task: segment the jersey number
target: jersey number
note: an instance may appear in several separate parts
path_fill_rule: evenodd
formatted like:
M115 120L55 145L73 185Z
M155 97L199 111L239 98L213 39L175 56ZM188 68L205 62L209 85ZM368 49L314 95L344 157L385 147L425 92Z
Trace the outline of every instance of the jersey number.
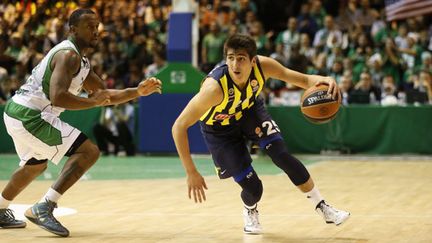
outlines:
M277 132L280 132L280 130L276 123L272 120L270 121L264 121L262 125L262 126L264 126L262 127L267 129L267 136Z

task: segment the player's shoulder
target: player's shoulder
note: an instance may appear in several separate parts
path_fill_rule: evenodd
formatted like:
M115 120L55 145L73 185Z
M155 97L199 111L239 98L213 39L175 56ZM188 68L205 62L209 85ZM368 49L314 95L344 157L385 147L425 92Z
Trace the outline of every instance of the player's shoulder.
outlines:
M212 71L211 70L207 76L208 77L210 77L216 80L220 80L228 71L228 66L225 64L224 64L216 66Z
M65 67L75 69L79 68L81 64L81 57L75 50L71 49L63 49L65 50L60 50L54 55L53 59L57 65L57 63L59 63L63 64Z

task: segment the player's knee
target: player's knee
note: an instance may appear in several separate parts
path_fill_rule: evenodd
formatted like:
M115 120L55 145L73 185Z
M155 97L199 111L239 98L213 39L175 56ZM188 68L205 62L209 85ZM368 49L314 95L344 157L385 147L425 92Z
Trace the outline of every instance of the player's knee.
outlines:
M296 185L300 185L305 183L310 177L309 173L303 164L296 158L289 153L285 145L282 140L273 141L266 146L265 147L267 154L271 157L272 161L288 175L292 182Z
M88 154L89 158L89 162L95 163L98 159L100 156L100 151L97 145L96 145L92 143L91 142L91 146L90 144L88 151L90 152Z
M83 159L87 165L91 166L92 165L97 161L100 156L100 151L97 145L96 145L89 141L88 141L82 145L86 146L85 147L81 153L84 158Z
M27 162L22 168L25 172L25 173L32 174L40 174L46 170L47 168L48 160L46 159L42 160L38 160L34 158L29 159Z
M251 206L258 202L261 198L263 193L263 187L262 182L258 177L256 173L251 166L250 166L240 174L235 176L234 178L237 183L242 187L241 197L245 204Z

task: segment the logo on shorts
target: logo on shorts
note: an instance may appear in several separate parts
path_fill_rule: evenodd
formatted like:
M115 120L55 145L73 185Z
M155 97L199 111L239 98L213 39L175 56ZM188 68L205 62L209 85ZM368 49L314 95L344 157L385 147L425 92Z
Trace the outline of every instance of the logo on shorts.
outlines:
M255 129L255 133L259 136L257 137L262 137L263 135L263 133L260 127L256 127Z
M253 172L252 171L248 173L246 177L248 179L252 177L253 176Z

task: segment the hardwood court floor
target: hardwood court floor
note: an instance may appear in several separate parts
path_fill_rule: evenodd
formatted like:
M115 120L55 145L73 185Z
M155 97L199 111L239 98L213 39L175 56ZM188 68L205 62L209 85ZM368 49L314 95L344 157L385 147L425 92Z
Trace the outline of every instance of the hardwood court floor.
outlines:
M240 189L230 179L221 181L214 176L205 176L209 189L207 193L207 202L200 204L193 204L186 196L185 179L97 180L80 181L62 198L59 206L72 208L78 211L75 214L58 218L72 232L69 238L61 239L29 223L26 229L5 230L0 228L0 242L102 242L225 242L353 242L432 242L432 160L358 160L346 158L348 160L324 161L308 167L325 198L335 206L352 212L351 219L341 226L326 225L320 217L314 212L310 203L291 183L283 174L260 176L264 184L264 195L259 207L262 223L265 233L261 235L243 235L242 228L241 203L239 197ZM36 181L16 199L15 203L29 204L39 199L52 182L49 181ZM2 189L7 181L3 180L0 184Z

